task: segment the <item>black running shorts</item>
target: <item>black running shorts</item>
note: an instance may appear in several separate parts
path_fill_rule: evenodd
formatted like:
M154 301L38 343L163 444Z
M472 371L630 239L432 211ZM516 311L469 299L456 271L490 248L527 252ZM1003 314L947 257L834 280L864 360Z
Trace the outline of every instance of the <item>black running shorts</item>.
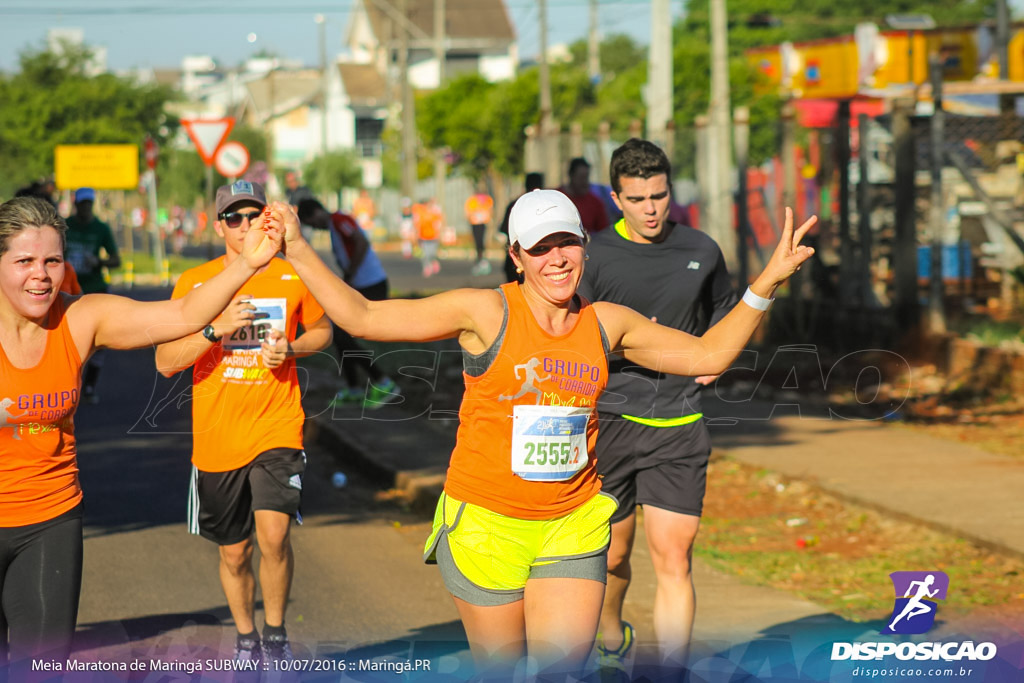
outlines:
M301 522L299 513L303 475L305 468L305 453L302 449L274 448L263 452L248 464L238 469L222 472L205 472L193 468L193 478L189 504L190 530L220 545L231 545L246 540L253 532L255 524L253 512L257 510L270 510L294 516Z
M595 451L597 459L596 466L602 482L602 491L610 494L620 501L619 509L610 518L611 523L622 521L635 511L636 505L648 505L673 512L701 516L706 485L706 471L711 449L710 436L703 420L676 427L652 427L633 422L616 415L599 413L599 433Z

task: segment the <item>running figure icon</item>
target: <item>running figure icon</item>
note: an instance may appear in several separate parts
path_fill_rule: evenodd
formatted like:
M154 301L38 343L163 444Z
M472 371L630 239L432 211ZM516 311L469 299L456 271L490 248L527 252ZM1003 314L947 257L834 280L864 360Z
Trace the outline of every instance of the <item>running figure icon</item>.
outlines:
M505 395L500 395L498 400L515 400L529 393L534 393L536 397L534 403L539 404L543 396L542 390L534 384L546 381L550 379L550 375L543 378L538 377L535 368L540 364L540 360L536 358L530 358L527 363L514 366L514 373L517 380L520 375L520 370L524 370L525 377L523 385L517 394L511 396Z
M929 613L934 609L933 605L923 602L924 597L932 598L938 593L940 589L928 590L935 583L935 576L929 573L923 581L912 581L903 597L910 598L899 615L895 617L888 627L890 631L894 631L895 624L905 617L907 621L916 616Z
M7 398L3 398L0 402L0 430L9 427L12 429L13 436L16 440L20 440L19 429L19 424L10 422L7 420L16 416L11 415L7 410L15 403L13 399Z

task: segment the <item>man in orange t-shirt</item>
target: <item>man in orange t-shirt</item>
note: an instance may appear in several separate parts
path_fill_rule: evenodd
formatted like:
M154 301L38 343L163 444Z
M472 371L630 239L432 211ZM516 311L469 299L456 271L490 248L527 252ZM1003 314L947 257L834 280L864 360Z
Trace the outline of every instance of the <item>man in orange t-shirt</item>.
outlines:
M304 416L294 359L323 350L332 340L332 324L289 264L274 258L243 285L230 305L203 331L157 347L157 369L166 376L193 367L193 470L189 506L189 528L220 546L220 579L238 632L235 653L238 661L292 660L292 654L283 623L293 569L293 558L289 535L291 518L298 515L305 461L302 439ZM177 299L216 275L239 256L244 236L266 205L264 189L254 182L240 181L217 189L215 231L225 240L226 255L186 271L177 282L172 297ZM254 624L254 597L256 581L252 568L253 530L261 551L260 579L265 615L262 643Z

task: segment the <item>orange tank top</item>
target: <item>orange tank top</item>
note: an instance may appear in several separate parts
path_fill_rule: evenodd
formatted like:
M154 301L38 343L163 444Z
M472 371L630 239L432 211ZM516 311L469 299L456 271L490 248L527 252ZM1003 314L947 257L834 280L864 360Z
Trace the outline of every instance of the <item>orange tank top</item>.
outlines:
M63 297L59 295L51 308L47 325L46 346L42 357L35 367L26 369L15 368L0 347L0 527L16 527L47 521L73 508L83 499L78 477L73 419L80 392L81 360L69 330Z
M515 405L594 407L606 384L608 372L605 347L597 317L591 305L584 299L575 327L563 336L553 336L540 328L517 283L500 286L508 307L506 321L493 362L480 376L464 375L466 388L460 409L460 425L444 488L453 497L505 515L525 519L552 519L568 514L598 493L601 487L596 472L594 451L598 428L596 411L592 412L586 422L586 438L589 455L588 463L570 479L562 481L528 481L512 472L512 416Z

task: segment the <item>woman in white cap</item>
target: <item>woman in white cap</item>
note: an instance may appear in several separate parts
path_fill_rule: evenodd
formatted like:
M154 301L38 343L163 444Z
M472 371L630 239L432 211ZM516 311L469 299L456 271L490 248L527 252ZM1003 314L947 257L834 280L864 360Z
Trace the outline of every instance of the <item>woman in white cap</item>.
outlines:
M774 292L813 252L799 242L816 220L812 218L794 232L792 214L787 210L784 234L769 263L732 312L700 338L657 324L625 306L589 302L575 294L584 268L586 239L577 210L564 193L540 189L520 197L510 212L510 254L524 280L492 290L460 289L417 300L367 301L335 276L301 237L298 220L285 204L273 204L268 222L284 228L286 257L334 322L357 337L385 341L421 341L457 337L463 350L465 389L456 444L425 552L427 562L437 561L460 614L479 673L501 676L528 654L541 673L580 675L594 643L603 596L610 516L617 502L600 492L593 451L598 427L594 407L607 379L607 354L613 351L645 367L688 376L719 374L729 367L760 322Z

